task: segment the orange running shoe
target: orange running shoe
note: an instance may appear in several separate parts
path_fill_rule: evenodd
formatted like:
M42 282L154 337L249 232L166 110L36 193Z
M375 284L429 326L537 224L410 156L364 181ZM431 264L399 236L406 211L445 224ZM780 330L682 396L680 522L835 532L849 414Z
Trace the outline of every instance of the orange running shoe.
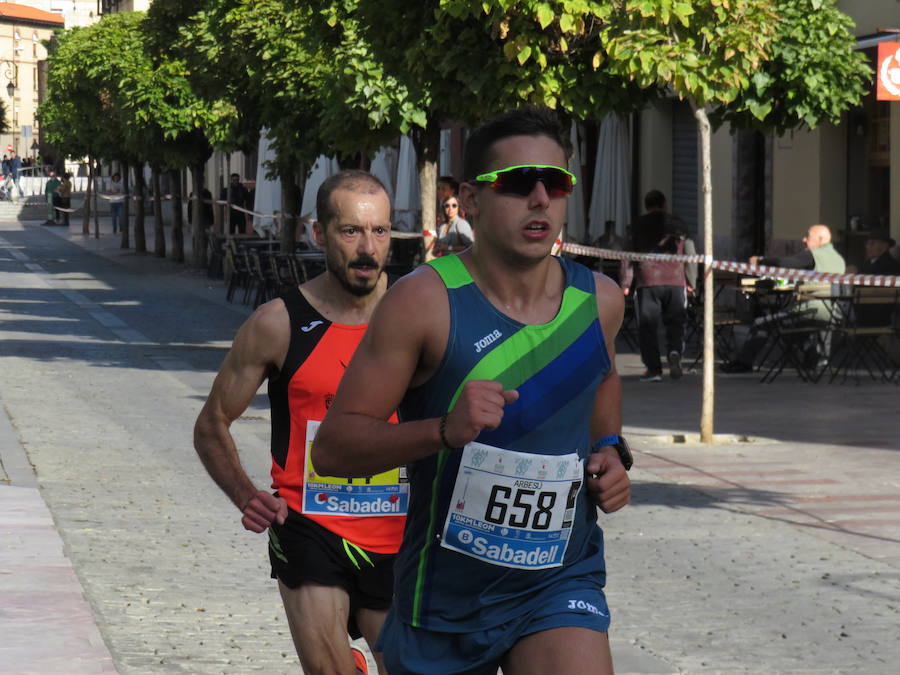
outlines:
M360 649L351 646L351 650L357 670L358 675L368 675L369 671L367 661L364 653Z

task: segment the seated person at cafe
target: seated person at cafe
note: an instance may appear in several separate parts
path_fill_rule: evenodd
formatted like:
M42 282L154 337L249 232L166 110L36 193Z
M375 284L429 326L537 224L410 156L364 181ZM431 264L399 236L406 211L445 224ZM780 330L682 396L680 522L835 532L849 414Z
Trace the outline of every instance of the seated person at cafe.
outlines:
M750 257L749 264L795 269L804 269L828 273L845 273L846 264L844 259L833 246L831 231L826 225L817 224L810 226L802 240L806 247L805 251L792 255L782 256ZM751 372L757 355L766 342L768 335L766 323L752 326L748 336L734 358L720 368L720 372L731 373ZM795 311L804 311L815 310L814 318L824 323L831 317L828 307L822 301L812 301L796 307Z
M862 274L885 275L900 276L900 261L891 254L891 249L896 243L886 230L875 230L868 233L865 244L865 259L860 265L858 270L852 266L848 266L848 272Z
M865 245L865 259L860 265L858 269L849 265L847 271L852 273L877 275L900 276L900 261L891 254L891 249L896 243L886 230L876 230L868 233ZM891 324L894 307L889 304L874 304L870 306L860 305L854 309L857 313L856 324L861 327L883 326Z

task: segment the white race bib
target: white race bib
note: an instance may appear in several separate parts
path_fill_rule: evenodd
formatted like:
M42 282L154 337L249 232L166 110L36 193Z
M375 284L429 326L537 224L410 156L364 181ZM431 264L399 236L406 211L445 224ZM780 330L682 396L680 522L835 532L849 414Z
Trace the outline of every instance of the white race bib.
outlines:
M473 442L464 447L441 543L443 547L460 552L491 564L522 569L542 569L562 566L576 510L576 499L583 482L583 463L576 453L564 455L542 455L507 450Z
M316 473L311 460L312 445L320 422L308 420L305 448L302 513L307 514L341 516L398 516L406 514L409 500L409 486L404 466L377 475L360 478L344 478L323 476Z

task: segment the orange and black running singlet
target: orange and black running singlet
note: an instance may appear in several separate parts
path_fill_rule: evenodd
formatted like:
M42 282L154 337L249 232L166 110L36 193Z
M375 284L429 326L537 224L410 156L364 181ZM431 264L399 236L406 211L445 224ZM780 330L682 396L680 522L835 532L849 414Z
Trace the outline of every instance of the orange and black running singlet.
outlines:
M316 473L310 459L310 450L315 433L333 399L341 378L368 326L333 323L316 311L296 287L280 296L289 311L291 332L290 345L282 370L269 378L268 390L271 407L272 429L272 486L291 508L359 547L372 552L390 554L398 551L402 537L409 494L404 471L397 469L374 476L350 479L321 476ZM390 421L397 422L395 414Z

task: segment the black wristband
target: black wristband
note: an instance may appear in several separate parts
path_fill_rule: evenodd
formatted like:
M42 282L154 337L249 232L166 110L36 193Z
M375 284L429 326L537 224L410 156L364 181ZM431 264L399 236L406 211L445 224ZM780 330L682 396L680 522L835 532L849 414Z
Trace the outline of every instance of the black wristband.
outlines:
M442 443L446 449L454 449L448 442L445 435L447 421L449 412L445 412L440 419L439 431L440 435L440 439Z

